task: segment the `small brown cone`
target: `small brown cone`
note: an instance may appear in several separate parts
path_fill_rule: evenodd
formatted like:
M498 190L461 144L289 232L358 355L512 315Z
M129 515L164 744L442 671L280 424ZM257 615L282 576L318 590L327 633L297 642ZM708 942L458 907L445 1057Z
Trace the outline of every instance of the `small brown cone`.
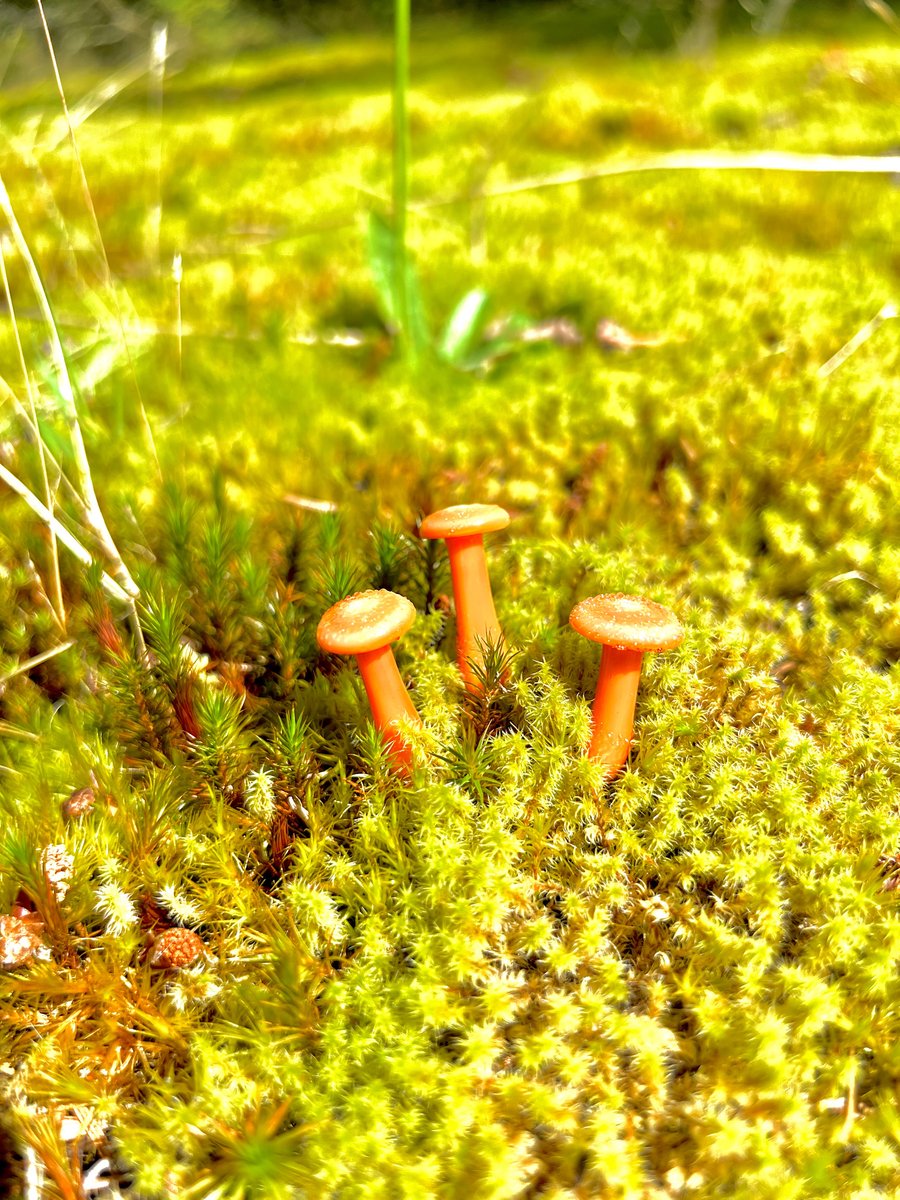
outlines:
M157 937L151 949L149 962L152 966L162 969L180 969L190 965L206 952L206 945L197 934L184 928L170 928Z
M96 796L93 787L88 786L75 790L62 805L63 816L68 820L78 819L92 811L96 800Z
M43 946L42 932L44 923L34 916L22 917L3 914L0 918L0 968L14 968L30 961Z
M57 901L61 902L68 893L74 865L74 857L67 852L65 845L60 844L45 847L41 854L41 865L46 881Z

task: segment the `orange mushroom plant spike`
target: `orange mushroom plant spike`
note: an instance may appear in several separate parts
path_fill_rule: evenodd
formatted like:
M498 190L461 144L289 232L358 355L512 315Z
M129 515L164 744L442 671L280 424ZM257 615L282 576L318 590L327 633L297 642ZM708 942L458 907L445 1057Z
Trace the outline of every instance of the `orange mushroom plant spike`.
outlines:
M420 724L420 719L399 673L391 646L393 642L409 629L415 620L415 606L406 598L385 590L370 590L352 595L336 603L322 616L317 629L317 641L322 649L333 654L355 656L368 697L375 725L388 743L393 759L405 774L411 769L412 749L398 726L405 720Z
M422 521L419 531L423 539L445 539L449 558L456 611L457 631L457 662L468 692L479 692L482 687L477 670L484 665L484 647L489 644L503 646L503 635L496 614L484 548L483 534L506 528L510 521L509 513L497 505L471 504L452 506L431 514Z
M604 646L592 713L592 732L588 755L604 763L606 778L611 779L618 775L627 760L632 744L634 711L644 653L675 648L683 639L683 629L674 614L663 606L645 598L620 594L607 594L589 598L577 604L570 614L570 625L581 635Z

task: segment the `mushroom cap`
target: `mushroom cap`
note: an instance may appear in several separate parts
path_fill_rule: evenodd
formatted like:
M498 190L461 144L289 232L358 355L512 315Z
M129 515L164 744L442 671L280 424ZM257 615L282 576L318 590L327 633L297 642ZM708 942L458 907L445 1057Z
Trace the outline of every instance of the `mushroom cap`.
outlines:
M416 608L407 598L386 590L368 590L347 597L336 603L322 616L317 629L317 640L322 650L341 655L354 655L378 649L393 642L410 628L416 618Z
M419 529L420 536L427 539L442 539L488 533L502 529L510 524L510 515L506 510L496 505L484 504L465 504L452 506L432 513L423 520Z
M603 594L586 599L575 606L570 615L570 625L580 634L590 640L614 647L644 652L670 649L680 644L684 635L683 628L673 613L662 605L643 597L620 594Z

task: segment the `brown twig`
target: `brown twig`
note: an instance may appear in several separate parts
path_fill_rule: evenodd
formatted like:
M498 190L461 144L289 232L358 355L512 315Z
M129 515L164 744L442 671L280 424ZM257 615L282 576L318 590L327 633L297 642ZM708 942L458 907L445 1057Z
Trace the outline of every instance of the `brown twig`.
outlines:
M826 378L839 368L859 347L865 343L884 322L898 316L897 306L891 302L887 302L876 315L859 330L849 341L818 369L819 378Z

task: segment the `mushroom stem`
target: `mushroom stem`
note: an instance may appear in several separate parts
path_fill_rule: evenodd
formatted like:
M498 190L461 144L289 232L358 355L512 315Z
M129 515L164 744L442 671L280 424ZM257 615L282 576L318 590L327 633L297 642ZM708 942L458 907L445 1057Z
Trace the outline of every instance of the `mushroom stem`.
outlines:
M457 662L469 692L479 691L482 685L472 667L484 664L483 643L501 643L502 632L496 615L484 548L483 537L480 533L446 538L456 607L457 631Z
M401 677L390 644L376 649L357 653L356 658L370 704L375 724L388 743L394 759L404 767L409 768L412 760L411 748L396 726L404 716L419 724L420 719Z
M631 749L634 713L643 657L643 652L604 644L596 692L592 710L593 722L592 734L588 753L590 757L599 759L606 767L606 778L614 778L625 764Z

